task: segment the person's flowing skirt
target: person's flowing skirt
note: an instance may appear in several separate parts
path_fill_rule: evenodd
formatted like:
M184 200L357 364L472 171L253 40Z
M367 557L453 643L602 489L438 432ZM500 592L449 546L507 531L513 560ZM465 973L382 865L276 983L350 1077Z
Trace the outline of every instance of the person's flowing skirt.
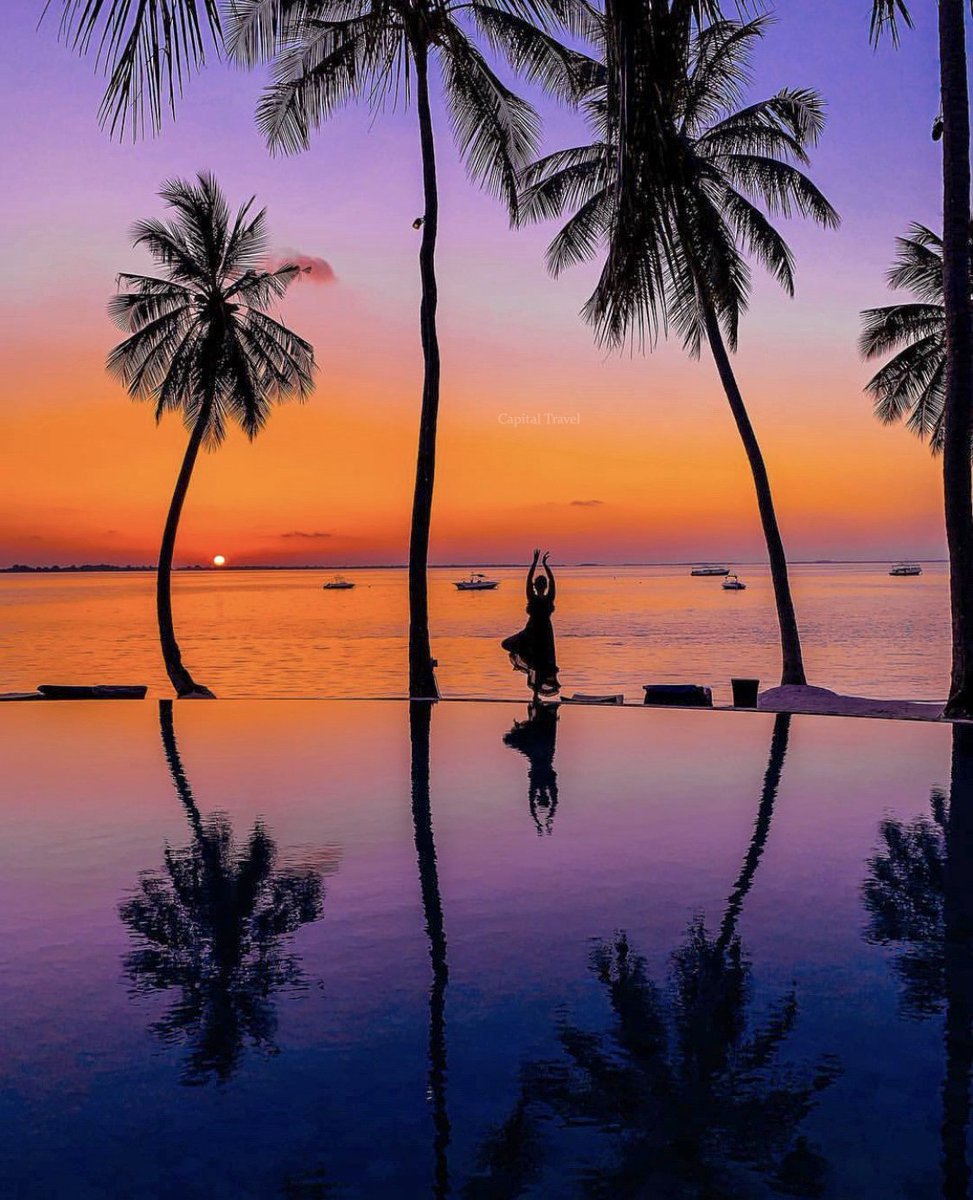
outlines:
M524 629L501 642L502 647L509 655L514 669L527 674L529 687L536 695L555 696L560 692L553 627L549 615L532 615Z

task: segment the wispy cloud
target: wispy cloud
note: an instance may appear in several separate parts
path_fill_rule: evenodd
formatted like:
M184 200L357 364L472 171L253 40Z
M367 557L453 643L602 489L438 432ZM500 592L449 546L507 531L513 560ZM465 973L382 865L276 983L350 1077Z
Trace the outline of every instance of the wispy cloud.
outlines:
M327 539L333 536L329 531L317 531L294 530L279 534L282 539L292 539L315 540Z
M598 499L590 499L586 500L577 499L570 501L570 506L589 508L603 506L605 502Z
M322 285L337 282L337 277L331 264L321 257L304 253L294 249L285 247L270 252L264 264L265 269L273 271L287 265L296 265L301 269L302 273L299 279Z

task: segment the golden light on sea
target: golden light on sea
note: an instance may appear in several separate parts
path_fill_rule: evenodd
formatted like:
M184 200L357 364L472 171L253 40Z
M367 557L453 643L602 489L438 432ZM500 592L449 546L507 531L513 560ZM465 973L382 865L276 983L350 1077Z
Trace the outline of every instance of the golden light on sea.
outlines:
M213 558L212 562L215 567L221 567L225 565L226 561L225 557L221 554L216 554Z

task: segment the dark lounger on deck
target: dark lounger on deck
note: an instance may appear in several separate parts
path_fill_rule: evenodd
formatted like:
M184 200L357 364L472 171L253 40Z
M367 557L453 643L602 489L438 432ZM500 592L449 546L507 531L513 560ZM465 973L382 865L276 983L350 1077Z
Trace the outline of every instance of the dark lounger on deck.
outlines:
M710 688L697 685L671 684L662 685L644 685L644 704L649 705L696 707L712 707L712 694Z
M37 690L45 699L66 700L91 699L143 699L147 692L147 686L127 685L40 685Z

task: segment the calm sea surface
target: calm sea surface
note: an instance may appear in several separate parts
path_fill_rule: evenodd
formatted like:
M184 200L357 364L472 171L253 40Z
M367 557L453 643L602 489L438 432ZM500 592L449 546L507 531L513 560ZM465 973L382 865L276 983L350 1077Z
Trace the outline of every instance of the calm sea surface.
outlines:
M177 633L192 674L221 696L371 697L403 695L406 675L407 579L404 570L366 569L346 572L357 587L347 592L323 592L328 571L281 571L178 573L173 586ZM560 568L555 624L564 692L620 692L637 702L647 682L694 682L712 685L716 701L728 702L731 675L757 676L765 687L779 681L779 654L770 580L765 566L738 566L746 592L723 592L719 579L691 578L688 567ZM921 578L890 578L885 564L795 565L791 573L811 682L838 690L880 697L938 699L946 692L949 635L946 566L927 563ZM140 683L163 695L170 692L161 662L154 617L154 574L0 575L0 691L31 689L42 683ZM524 622L523 570L497 569L500 586L495 592L461 593L452 584L464 574L456 568L431 572L431 622L441 688L446 695L517 698L525 694L524 677L513 673L498 642Z

